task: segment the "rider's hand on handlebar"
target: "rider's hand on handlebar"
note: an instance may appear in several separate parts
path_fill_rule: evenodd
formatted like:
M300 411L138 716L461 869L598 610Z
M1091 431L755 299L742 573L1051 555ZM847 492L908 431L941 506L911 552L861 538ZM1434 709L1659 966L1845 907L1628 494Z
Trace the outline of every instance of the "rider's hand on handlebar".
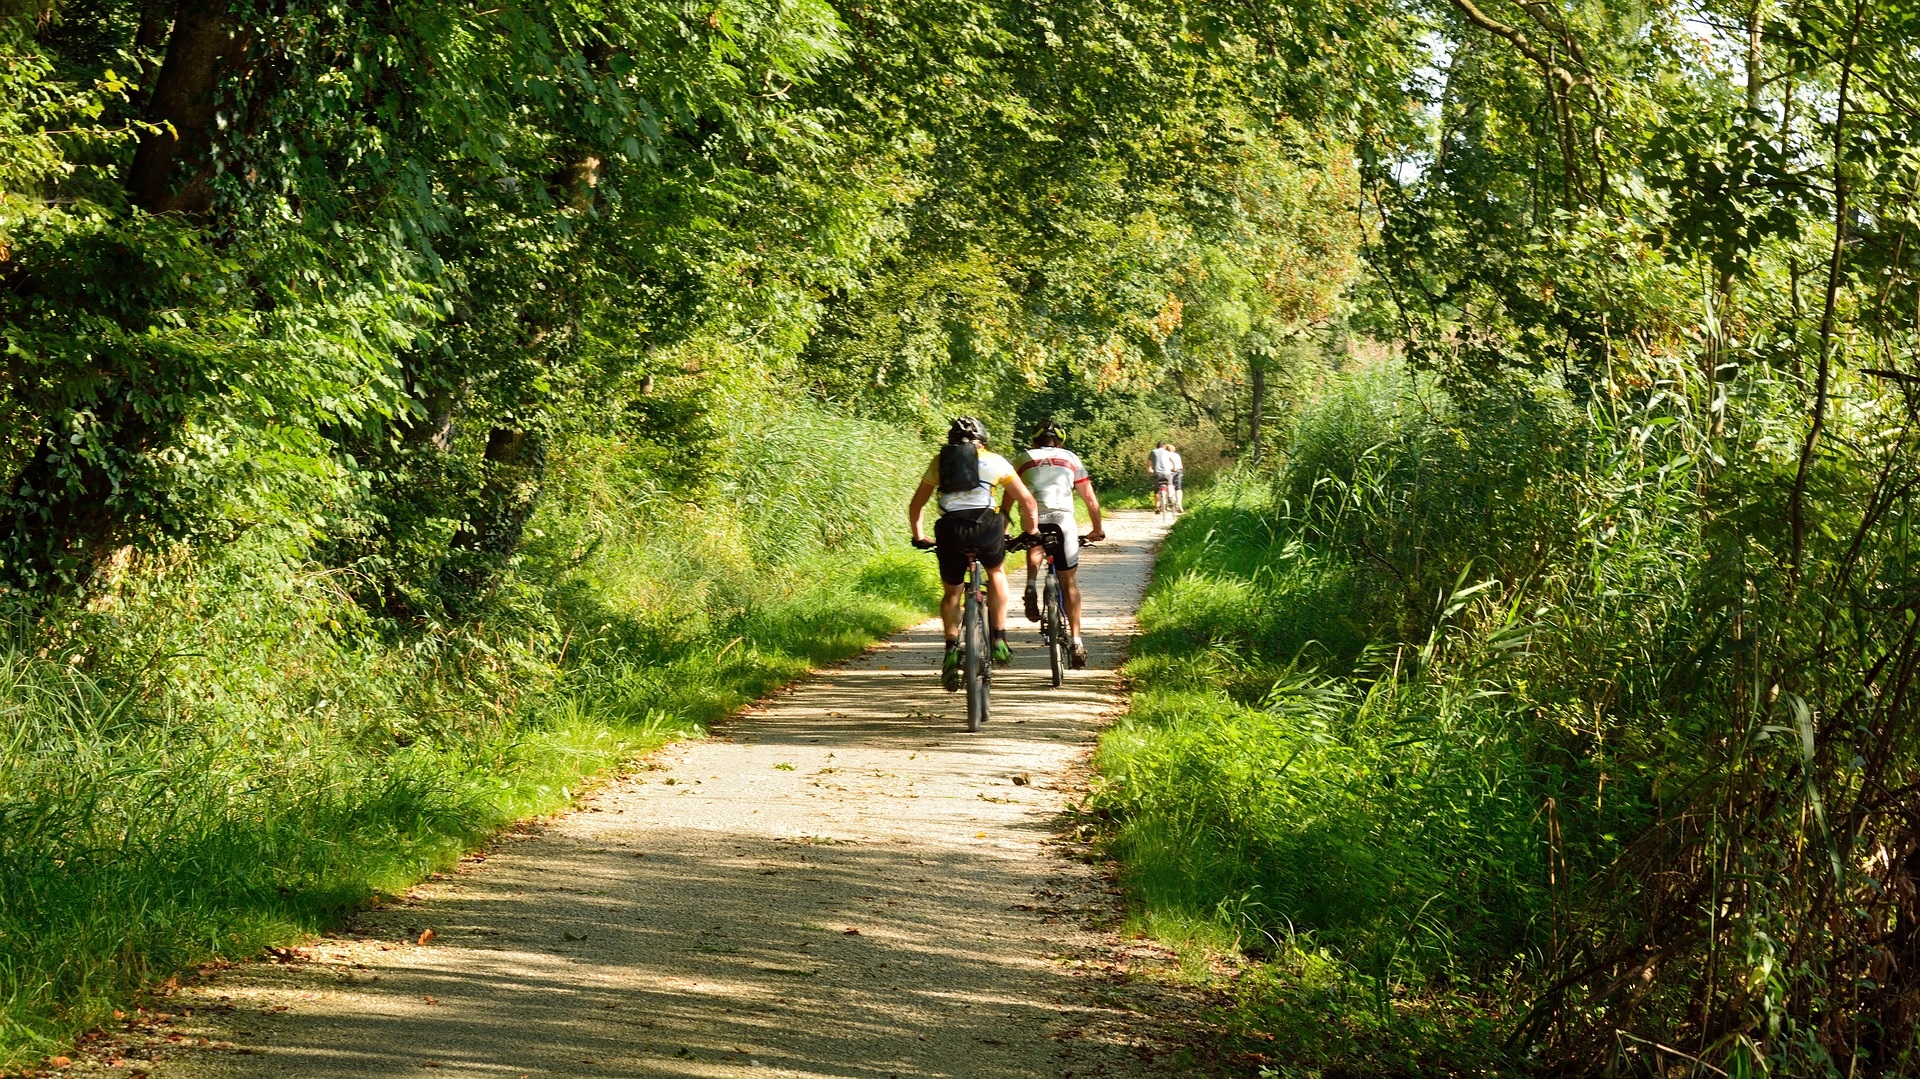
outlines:
M922 550L930 550L936 548L936 542L932 540L921 537L916 537L911 540L912 546Z
M1089 532L1085 537L1085 541L1096 543L1105 540L1106 536L1104 528L1096 527Z

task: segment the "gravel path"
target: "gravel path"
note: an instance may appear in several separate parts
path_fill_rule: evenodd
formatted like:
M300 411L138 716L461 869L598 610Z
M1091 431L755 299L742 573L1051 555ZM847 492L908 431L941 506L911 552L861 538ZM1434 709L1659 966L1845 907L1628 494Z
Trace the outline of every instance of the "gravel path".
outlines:
M979 736L964 732L964 698L938 689L939 622L925 623L745 714L714 738L677 745L546 828L506 837L491 851L282 964L251 963L183 988L167 1005L194 1017L171 1021L188 1050L137 1068L161 1077L527 1076L1005 1077L1146 1074L1150 1023L1096 1000L1118 903L1072 839L1054 835L1092 740L1117 703L1115 675L1160 532L1151 514L1114 514L1111 541L1084 555L1091 667L1051 690L1035 631L1015 613L1016 666L995 679L995 721Z

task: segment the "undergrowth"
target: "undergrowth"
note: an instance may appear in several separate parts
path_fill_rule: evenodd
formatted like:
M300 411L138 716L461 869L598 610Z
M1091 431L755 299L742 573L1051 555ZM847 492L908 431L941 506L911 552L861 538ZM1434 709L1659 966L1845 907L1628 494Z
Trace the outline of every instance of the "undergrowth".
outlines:
M1299 417L1278 470L1232 478L1192 504L1165 544L1129 671L1137 690L1131 713L1103 737L1093 806L1110 816L1138 927L1199 949L1236 950L1256 965L1236 983L1247 1044L1276 1075L1473 1075L1506 1072L1749 1075L1916 1074L1920 1009L1893 972L1916 938L1908 835L1917 767L1910 682L1888 672L1916 669L1911 499L1920 486L1907 452L1912 404L1852 383L1832 426L1861 456L1824 458L1806 473L1804 553L1793 559L1792 513L1770 513L1801 472L1787 412L1791 377L1750 371L1738 423L1717 419L1697 368L1655 357L1616 386L1571 388L1549 375L1463 391L1383 365L1335 379Z

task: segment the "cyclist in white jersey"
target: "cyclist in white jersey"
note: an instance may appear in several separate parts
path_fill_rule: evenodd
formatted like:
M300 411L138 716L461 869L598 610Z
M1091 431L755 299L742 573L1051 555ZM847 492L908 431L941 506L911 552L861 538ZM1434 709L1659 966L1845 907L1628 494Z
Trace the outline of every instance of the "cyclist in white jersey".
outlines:
M1100 505L1082 460L1064 447L1064 437L1050 420L1035 431L1031 448L1017 455L1013 465L1038 504L1038 531L1055 558L1071 632L1071 663L1076 670L1085 667L1086 651L1081 632L1081 595L1077 580L1079 534L1072 501L1076 495L1087 505L1090 521L1089 541L1105 539ZM1028 548L1024 609L1029 622L1041 619L1036 581L1044 558L1041 546Z

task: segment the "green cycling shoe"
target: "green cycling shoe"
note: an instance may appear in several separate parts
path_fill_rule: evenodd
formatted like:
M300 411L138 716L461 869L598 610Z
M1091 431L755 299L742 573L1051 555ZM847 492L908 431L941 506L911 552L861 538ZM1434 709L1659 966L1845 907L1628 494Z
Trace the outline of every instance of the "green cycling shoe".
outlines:
M953 692L960 688L962 675L962 654L957 644L950 644L946 649L942 665L942 684L945 690Z

